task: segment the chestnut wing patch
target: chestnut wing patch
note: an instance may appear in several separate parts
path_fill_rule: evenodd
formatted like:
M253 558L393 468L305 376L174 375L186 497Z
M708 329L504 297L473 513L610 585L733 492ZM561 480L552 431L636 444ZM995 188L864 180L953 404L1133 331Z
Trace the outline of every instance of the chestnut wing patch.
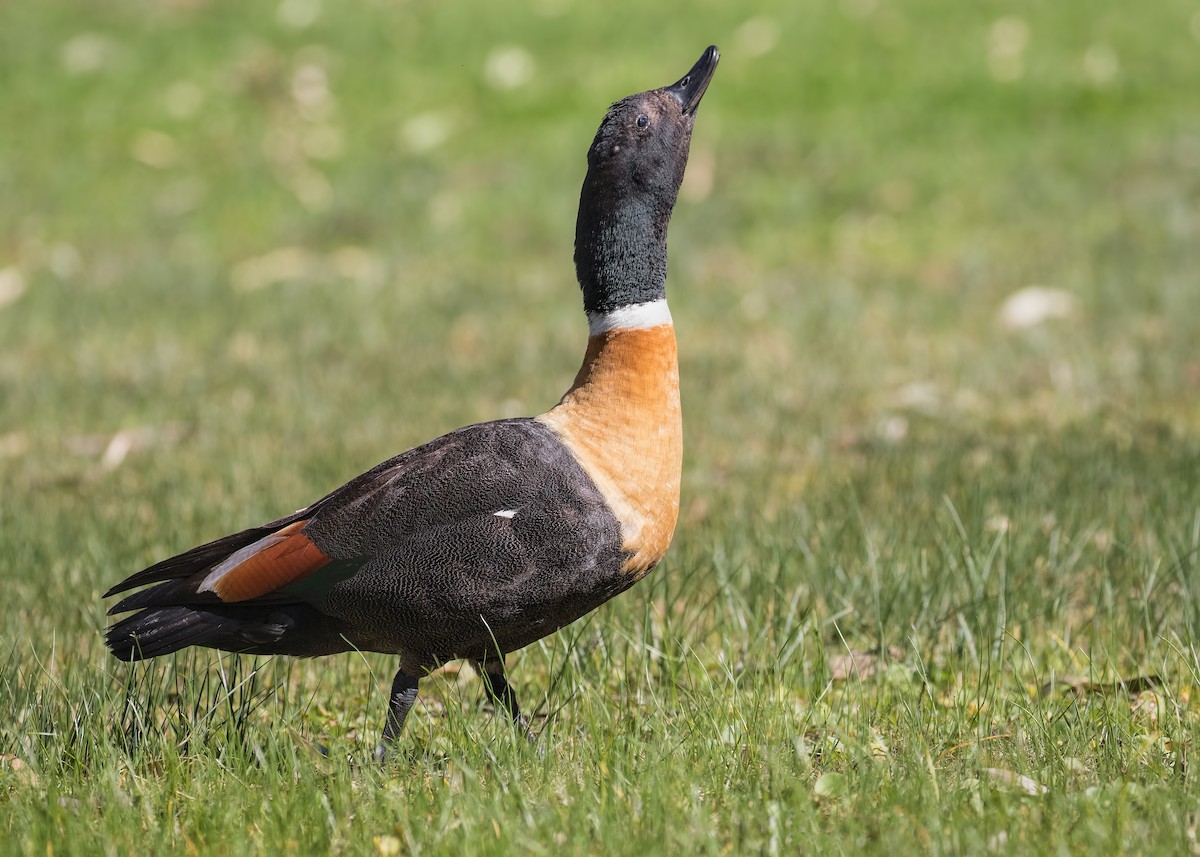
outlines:
M236 551L212 569L197 588L199 592L211 591L224 602L231 603L255 599L296 583L319 571L333 561L302 531L308 520L299 520Z

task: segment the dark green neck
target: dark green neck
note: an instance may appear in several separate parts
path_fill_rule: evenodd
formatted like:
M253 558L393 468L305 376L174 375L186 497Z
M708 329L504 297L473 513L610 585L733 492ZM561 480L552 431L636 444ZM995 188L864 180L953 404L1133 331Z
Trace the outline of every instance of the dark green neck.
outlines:
M576 231L575 254L576 273L583 293L585 312L606 312L619 307L664 299L667 270L667 229L675 199L658 199L662 194L650 194L635 197L628 193L621 194L625 199L616 199L614 189L602 187L590 169L582 190Z

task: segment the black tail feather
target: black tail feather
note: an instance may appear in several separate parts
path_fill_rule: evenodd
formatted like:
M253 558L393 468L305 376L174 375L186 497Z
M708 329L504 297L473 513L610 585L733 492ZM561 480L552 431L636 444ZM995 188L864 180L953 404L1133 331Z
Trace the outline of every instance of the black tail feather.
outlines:
M217 605L221 602L213 593L197 593L194 583L186 580L169 580L126 596L107 611L109 616L149 607L160 607L188 605L202 608L208 604Z
M161 561L128 577L108 590L103 597L109 597L133 588L147 584L189 577L214 566L236 551L256 541L301 518L306 510L301 510L290 515L259 527L255 527L222 537Z
M103 597L108 597L145 584L187 577L213 566L235 551L252 543L270 532L265 528L251 528L196 547L176 556L161 561L128 577L108 590Z
M293 623L286 614L273 610L269 616L265 611L242 611L245 615L240 616L230 611L213 611L188 607L168 607L144 610L113 625L106 632L106 642L115 657L123 661L140 660L164 655L189 646L201 646L231 651L251 651L278 641Z
M126 662L146 659L168 654L190 646L200 646L238 653L313 656L348 651L352 646L344 637L339 623L308 605L286 605L218 607L169 606L148 608L123 619L106 629L105 640L114 657Z

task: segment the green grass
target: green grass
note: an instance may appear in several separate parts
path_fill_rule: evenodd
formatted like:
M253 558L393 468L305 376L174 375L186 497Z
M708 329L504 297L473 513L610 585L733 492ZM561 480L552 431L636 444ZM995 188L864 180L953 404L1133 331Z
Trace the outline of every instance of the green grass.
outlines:
M1196 850L1200 795L1192 765L1200 730L1200 112L1200 20L1194 3L967 4L936 0L765 3L751 13L725 2L619 5L546 0L517 11L494 4L45 2L0 4L0 800L8 853L503 853L1177 853ZM690 180L672 224L670 293L681 345L686 447L682 520L671 553L651 578L589 618L509 659L512 676L540 735L540 756L483 706L480 681L466 669L431 676L391 765L363 765L379 728L392 664L383 656L251 661L199 651L130 671L103 651L104 589L130 572L208 538L285 513L392 454L460 424L547 409L572 379L585 331L570 265L573 215L586 145L611 99L675 79L711 41L725 57L698 119ZM1068 294L1068 316L1016 331L999 322L1005 299L1033 284ZM511 90L492 86L483 70L504 46L522 48L533 73Z

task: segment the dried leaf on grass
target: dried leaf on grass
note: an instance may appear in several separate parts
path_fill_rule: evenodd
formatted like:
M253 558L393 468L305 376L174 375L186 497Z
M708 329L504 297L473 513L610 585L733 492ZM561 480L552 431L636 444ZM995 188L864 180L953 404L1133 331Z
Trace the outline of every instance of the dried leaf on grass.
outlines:
M65 444L68 450L76 454L88 456L99 456L99 468L103 471L110 471L119 467L130 453L158 446L169 446L179 441L186 432L186 427L179 423L167 423L157 426L148 425L120 430L114 434L76 435L67 438Z
M903 651L897 647L889 647L886 652L874 651L857 652L849 651L829 656L826 661L832 680L839 681L854 677L865 679L890 662L898 660L902 657Z
M997 782L1014 788L1032 796L1044 795L1048 792L1048 788L1029 777L1010 770L998 768L986 768L985 773L992 779Z
M40 783L37 775L24 760L17 756L10 754L0 754L0 771L9 770L18 782L24 785L36 786Z
M1164 682L1157 673L1126 679L1121 679L1111 682L1095 682L1083 676L1069 675L1058 677L1042 685L1040 692L1043 697L1050 695L1057 689L1066 691L1079 695L1090 694L1111 695L1120 693L1134 696L1161 686Z

